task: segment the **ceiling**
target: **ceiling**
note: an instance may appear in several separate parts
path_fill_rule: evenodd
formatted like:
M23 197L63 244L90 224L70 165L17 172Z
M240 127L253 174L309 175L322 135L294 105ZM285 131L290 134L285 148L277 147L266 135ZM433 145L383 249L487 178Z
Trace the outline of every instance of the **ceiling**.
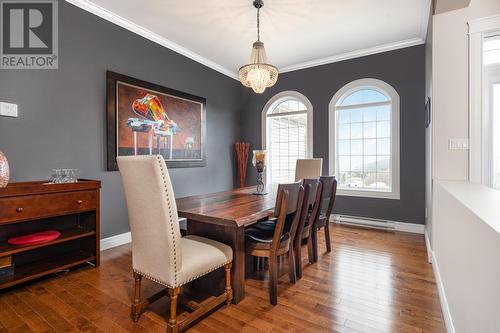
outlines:
M438 14L458 9L463 8L469 6L470 2L470 0L435 0L434 10L434 14Z
M269 61L284 72L419 44L425 41L431 0L265 0L265 5L261 11L261 39L265 44ZM236 79L238 69L248 61L252 44L256 39L256 12L251 0L99 0L67 0L67 1L191 58Z

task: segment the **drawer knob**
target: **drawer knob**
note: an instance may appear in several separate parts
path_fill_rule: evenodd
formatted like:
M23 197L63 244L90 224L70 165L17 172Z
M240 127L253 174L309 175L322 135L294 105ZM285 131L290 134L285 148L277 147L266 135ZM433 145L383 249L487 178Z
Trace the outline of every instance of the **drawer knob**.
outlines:
M82 200L77 200L77 202L76 200L77 204L81 205L83 202Z
M23 208L22 207L18 207L17 209L16 207L16 212L19 213L23 212Z

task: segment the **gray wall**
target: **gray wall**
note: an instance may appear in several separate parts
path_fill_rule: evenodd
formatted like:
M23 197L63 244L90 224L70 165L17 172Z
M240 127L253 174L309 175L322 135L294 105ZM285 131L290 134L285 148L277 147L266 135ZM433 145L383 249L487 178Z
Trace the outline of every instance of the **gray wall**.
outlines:
M202 168L170 169L176 195L183 196L233 188L234 181L233 144L238 137L241 93L240 83L234 80L65 2L60 1L59 70L0 70L0 101L15 103L19 105L19 118L0 117L0 150L4 151L9 159L13 181L48 179L51 168L79 168L82 176L102 180L102 210L101 225L103 238L129 231L125 204L119 172L105 172L106 136L105 129L106 81L106 69L207 98L207 166Z
M181 196L210 192L232 188L235 183L233 144L238 138L252 142L252 149L261 146L260 115L265 102L276 93L285 90L296 90L306 95L314 105L314 156L324 157L324 174L328 169L328 104L334 93L345 84L355 79L367 77L379 78L394 86L401 97L401 200L392 200L339 197L335 211L346 214L420 223L424 222L424 83L424 46L414 47L288 73L281 74L277 85L260 96L241 88L238 82L202 65L69 4L60 1L59 70L0 70L0 101L15 103L19 105L19 118L0 117L0 150L6 153L11 166L12 181L47 179L52 168L79 168L83 177L103 180L101 225L103 238L129 231L121 181L118 173L105 171L106 142L105 105L106 101L105 72L110 70L207 98L207 166L202 168L170 169L176 195ZM249 181L254 179L253 169L249 168Z
M323 157L323 173L328 175L328 105L334 94L344 85L354 80L362 78L375 78L385 81L394 87L400 95L401 105L401 154L401 200L349 197L339 197L335 209L335 213L386 219L397 221L423 224L425 220L424 216L425 204L425 118L424 110L425 96L425 47L422 45L364 57L281 74L276 85L262 95L248 94L241 121L241 130L243 138L251 143L251 149L261 148L261 113L266 102L274 95L282 91L293 90L304 94L312 103L314 110L314 150L314 157ZM250 168L248 178L251 183L255 177L254 169Z

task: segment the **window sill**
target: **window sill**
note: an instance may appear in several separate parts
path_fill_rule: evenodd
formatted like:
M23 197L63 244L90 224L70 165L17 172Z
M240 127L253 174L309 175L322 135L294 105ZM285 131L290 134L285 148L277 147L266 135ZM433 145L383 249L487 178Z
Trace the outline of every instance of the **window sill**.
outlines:
M368 191L354 190L338 189L337 191L337 195L344 196L361 197L374 198L385 199L400 200L400 194L395 192L386 192Z

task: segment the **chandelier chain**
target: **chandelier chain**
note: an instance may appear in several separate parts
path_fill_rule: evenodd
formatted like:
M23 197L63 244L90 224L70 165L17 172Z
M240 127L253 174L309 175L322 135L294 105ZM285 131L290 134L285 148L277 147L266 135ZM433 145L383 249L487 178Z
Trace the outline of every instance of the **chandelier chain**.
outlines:
M260 41L260 8L257 8L257 40Z

